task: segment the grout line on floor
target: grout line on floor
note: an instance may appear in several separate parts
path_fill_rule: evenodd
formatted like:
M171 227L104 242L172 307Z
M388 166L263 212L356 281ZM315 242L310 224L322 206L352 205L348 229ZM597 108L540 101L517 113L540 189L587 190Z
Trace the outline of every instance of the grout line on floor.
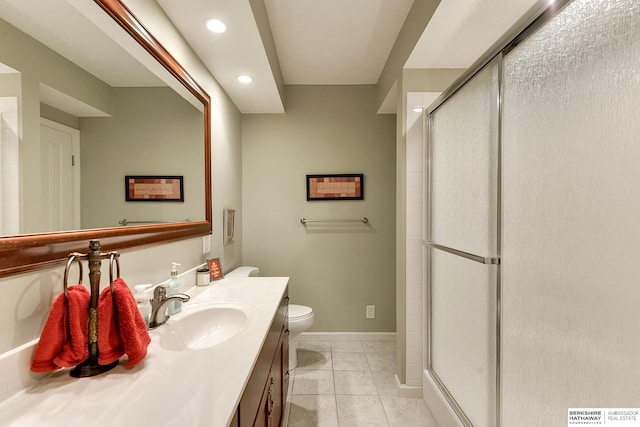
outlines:
M360 341L361 346L361 350L354 339L353 345L345 344L346 340L340 340L340 344L335 345L330 341L314 341L306 342L300 346L301 342L296 343L298 349L302 348L304 351L328 354L327 355L330 359L329 363L321 367L326 369L301 369L301 363L304 363L304 356L300 359L300 352L298 355L298 367L292 371L289 400L293 397L293 390L295 386L296 378L300 372L328 370L325 368L329 367L332 373L331 378L333 389L333 402L335 406L335 414L338 427L347 427L340 423L340 416L338 402L338 395L376 397L377 402L384 415L384 421L387 425L391 425L388 412L383 402L381 391L384 391L384 380L381 372L375 371L376 375L375 379L369 355L367 354L390 353L395 353L395 348L391 351L375 351L368 342L365 347ZM354 393L338 393L336 378L342 372L348 372L350 371L358 371L368 373L373 386L374 395L365 392L364 394ZM365 359L365 364L361 364L362 368L351 370L335 370L336 353L361 353ZM283 425L288 427L292 411L288 410L287 419ZM383 396L398 396L387 392ZM343 367L348 365L342 364Z

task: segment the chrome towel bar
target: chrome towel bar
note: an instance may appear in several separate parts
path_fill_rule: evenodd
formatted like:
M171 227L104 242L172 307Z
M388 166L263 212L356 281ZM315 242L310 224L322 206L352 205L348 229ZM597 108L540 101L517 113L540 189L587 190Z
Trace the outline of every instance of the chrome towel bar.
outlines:
M190 222L190 220L186 219L182 221L169 221L147 220L132 220L124 219L120 221L119 220L119 224L125 226L133 224L167 224L183 222Z
M370 221L365 217L364 217L360 219L343 219L325 220L309 219L301 218L300 221L301 224L305 225L308 223L314 223L335 222L357 222L365 224L366 224Z

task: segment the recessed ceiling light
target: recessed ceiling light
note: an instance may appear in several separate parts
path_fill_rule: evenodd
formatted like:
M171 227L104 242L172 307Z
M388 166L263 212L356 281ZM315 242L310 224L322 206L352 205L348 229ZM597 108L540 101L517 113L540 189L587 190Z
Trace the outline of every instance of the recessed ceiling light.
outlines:
M417 113L418 113L422 112L423 108L422 106L416 106L412 107L413 111Z
M222 20L215 18L211 18L204 21L207 27L211 32L218 33L224 33L227 29L227 25Z
M239 82L244 84L248 84L253 82L253 78L251 76L247 75L240 75L236 78Z

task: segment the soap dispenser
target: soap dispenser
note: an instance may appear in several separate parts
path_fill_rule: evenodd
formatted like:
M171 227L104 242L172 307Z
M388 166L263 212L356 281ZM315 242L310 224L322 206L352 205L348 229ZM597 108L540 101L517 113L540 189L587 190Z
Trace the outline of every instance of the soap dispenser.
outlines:
M172 262L171 274L170 279L168 284L167 295L168 296L181 292L181 285L179 280L177 267L182 265L176 262ZM176 299L175 301L168 303L168 307L167 312L168 315L174 315L180 312L182 308L182 302Z

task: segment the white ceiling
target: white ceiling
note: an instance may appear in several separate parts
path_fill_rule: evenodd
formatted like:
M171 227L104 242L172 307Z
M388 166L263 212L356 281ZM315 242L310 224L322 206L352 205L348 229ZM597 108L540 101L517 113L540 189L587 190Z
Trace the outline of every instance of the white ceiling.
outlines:
M414 0L264 0L271 35L275 44L278 61L284 84L333 84L375 84ZM167 15L243 113L284 113L284 106L278 92L277 83L278 76L274 75L252 7L253 0L189 0L189 7L175 0L156 0ZM211 17L215 17L227 22L229 29L225 34L213 34L204 27L204 20ZM235 78L242 73L251 75L254 80L250 87L239 84Z
M376 84L414 0L188 0L139 0L151 3L157 2L241 111L245 113L280 113L285 111L278 83L304 85ZM405 68L466 68L474 62L526 12L550 0L442 0L405 64ZM122 75L101 75L101 70L114 68L101 66L99 60L117 64L125 61L122 51L113 46L109 47L96 38L103 35L95 31L96 39L77 36L76 29L90 25L82 22L80 14L64 1L38 0L0 0L0 15L25 31L33 23L48 24L48 28L32 35L55 50L64 51L84 68L115 86L158 84L158 80L127 71L124 75L133 81L124 81ZM227 22L229 29L225 34L212 34L204 27L204 19L215 16ZM269 32L260 32L260 8L255 5L261 5L267 13ZM237 83L236 76L243 73L253 76L255 80L250 86ZM272 37L279 64L270 63L270 41L262 37ZM133 63L134 70L140 68L140 63Z
M296 85L316 85L373 84L377 82L398 34L414 0L297 0L265 0L266 7L285 84Z
M175 0L156 0L243 113L270 113L283 112L285 108L278 93L277 78L268 60L268 44L261 37L252 8L253 3L264 1L278 62L285 85L321 85L376 84L414 0L189 0L189 8ZM405 68L468 68L522 16L534 5L550 0L441 0L436 11L405 64ZM202 24L207 17L216 17L228 23L229 31L221 35L209 33ZM242 73L250 74L256 79L249 87L239 84L235 77Z
M169 0L156 0L190 45L234 102L243 113L279 113L284 111L278 91L256 23L249 0L190 0L187 8L183 1ZM216 17L226 22L229 30L223 34L215 34L208 31L204 24L205 18ZM249 86L244 86L236 81L238 74L249 74L256 80Z

